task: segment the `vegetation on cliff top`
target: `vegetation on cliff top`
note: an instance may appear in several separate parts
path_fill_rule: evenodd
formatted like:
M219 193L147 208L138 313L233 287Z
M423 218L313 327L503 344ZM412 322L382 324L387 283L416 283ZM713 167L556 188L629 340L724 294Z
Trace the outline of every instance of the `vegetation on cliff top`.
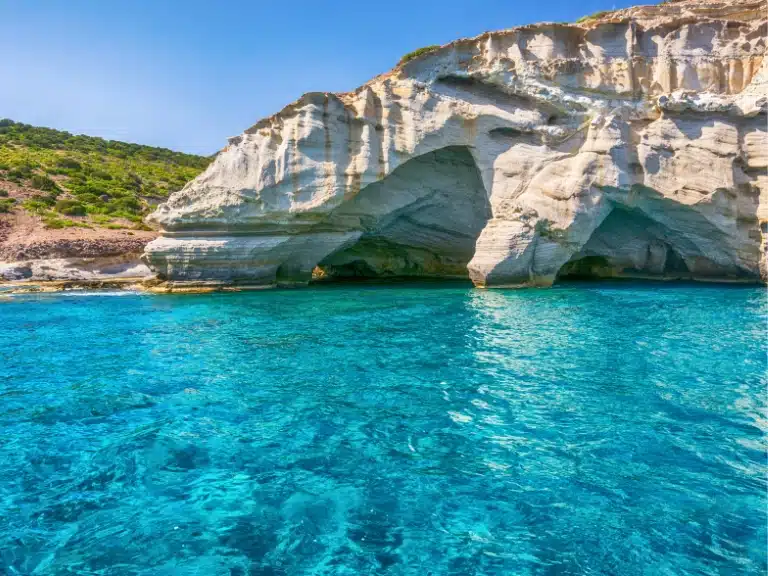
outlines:
M4 196L0 212L22 208L40 215L49 227L80 226L119 227L118 222L128 220L140 226L144 216L157 204L205 169L213 158L176 152L166 149L103 139L34 126L3 119L0 123L0 196ZM20 198L8 198L8 190L24 190Z
M404 64L420 56L434 51L440 48L440 45L429 45L415 50L406 54L400 59L399 64L400 65Z
M611 11L601 11L588 15L584 16L576 20L576 24L584 23L593 20L599 19L604 17L611 13Z

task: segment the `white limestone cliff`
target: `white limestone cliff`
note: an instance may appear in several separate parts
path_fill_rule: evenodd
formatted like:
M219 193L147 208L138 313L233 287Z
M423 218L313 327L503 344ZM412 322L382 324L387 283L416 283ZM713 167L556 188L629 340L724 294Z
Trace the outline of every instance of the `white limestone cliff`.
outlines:
M235 283L248 285L305 282L313 278L404 276L469 277L478 286L550 285L556 278L572 276L628 276L765 282L768 227L768 64L764 60L768 21L766 0L682 0L618 11L577 24L547 23L488 33L448 44L404 63L348 94L310 93L234 138L205 172L158 208L150 218L162 227L162 235L147 246L144 258L160 279L173 283Z

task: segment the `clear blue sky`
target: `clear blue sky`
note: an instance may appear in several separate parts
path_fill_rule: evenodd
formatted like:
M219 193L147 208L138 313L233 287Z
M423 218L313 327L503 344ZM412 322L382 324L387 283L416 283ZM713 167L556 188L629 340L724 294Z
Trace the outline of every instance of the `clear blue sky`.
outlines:
M232 0L0 0L0 116L75 132L205 154L221 149L227 136L234 135L308 91L347 91L393 66L402 54L425 45L446 43L457 38L538 21L570 21L595 11L630 6L633 0L400 0L376 1Z

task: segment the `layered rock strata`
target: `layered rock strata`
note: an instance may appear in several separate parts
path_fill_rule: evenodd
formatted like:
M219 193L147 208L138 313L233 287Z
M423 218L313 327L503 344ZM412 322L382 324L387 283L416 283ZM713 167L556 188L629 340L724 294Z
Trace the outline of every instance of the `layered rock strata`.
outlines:
M162 235L147 246L144 259L161 279L173 282L264 284L306 282L313 278L409 276L468 277L478 286L549 285L558 278L617 276L708 279L726 281L765 281L768 214L768 64L764 60L768 21L768 6L764 0L682 0L618 11L577 24L548 23L488 33L448 44L404 63L348 94L310 93L232 139L209 168L150 216L162 229Z
M138 231L107 229L79 228L49 229L44 227L40 219L20 210L0 218L0 285L4 282L69 281L84 281L151 277L152 273L142 260L145 247L156 235L153 231Z

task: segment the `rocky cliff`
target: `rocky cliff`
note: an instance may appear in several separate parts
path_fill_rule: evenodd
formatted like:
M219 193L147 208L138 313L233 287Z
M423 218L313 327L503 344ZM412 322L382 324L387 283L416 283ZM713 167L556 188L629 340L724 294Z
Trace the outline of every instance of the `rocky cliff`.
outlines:
M681 0L613 12L573 24L547 23L488 33L425 51L350 93L310 93L235 137L203 174L176 193L150 217L163 228L162 236L147 245L145 259L161 279L176 282L263 284L305 282L313 278L404 276L468 277L478 286L546 285L568 276L688 278L733 281L765 281L768 214L768 138L766 128L768 65L764 60L768 20L765 0Z

